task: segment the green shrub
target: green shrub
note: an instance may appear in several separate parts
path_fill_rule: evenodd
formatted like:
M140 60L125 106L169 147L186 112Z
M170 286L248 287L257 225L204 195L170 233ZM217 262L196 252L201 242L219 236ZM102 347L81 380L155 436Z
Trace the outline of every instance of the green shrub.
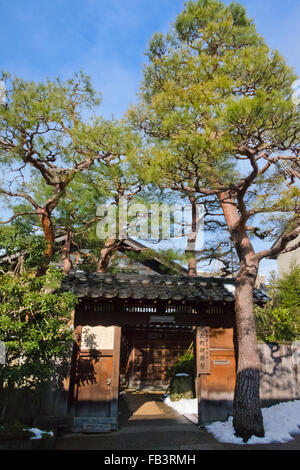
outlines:
M294 341L297 337L297 325L295 316L286 308L274 308L270 305L263 307L255 306L255 315L257 335L258 339L266 342L287 341Z
M193 376L174 376L171 382L170 387L170 397L171 401L178 401L182 399L191 399L195 398L195 384Z
M24 425L18 422L14 422L16 423L5 423L1 425L0 426L0 441L9 440L25 440L29 439L35 435L35 434L28 429L24 428Z
M296 264L292 264L289 272L278 279L277 283L278 295L278 307L284 308L289 310L289 311L296 321L299 329L300 329L300 266Z
M193 353L189 351L187 351L181 356L173 366L169 369L168 374L168 378L173 378L176 374L180 373L184 373L188 374L192 377L194 377L196 373L195 358Z

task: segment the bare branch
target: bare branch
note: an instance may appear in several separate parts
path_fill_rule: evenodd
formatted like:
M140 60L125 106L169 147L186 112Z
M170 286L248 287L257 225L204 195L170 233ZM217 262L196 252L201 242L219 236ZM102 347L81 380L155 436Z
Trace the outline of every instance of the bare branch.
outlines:
M299 243L290 247L287 247L288 243L289 243L295 240L300 234L300 224L298 227L291 232L286 234L283 234L275 244L270 249L261 251L256 254L256 259L260 260L264 258L269 258L278 255L282 253L285 253L293 251L299 247Z
M5 221L0 221L1 226L2 225L6 225L5 224L9 223L18 217L26 215L37 215L37 213L35 212L23 212L15 214Z
M38 209L39 207L38 203L30 196L24 193L17 193L19 192L14 193L6 190L1 189L0 195L1 193L11 197L17 197L26 199L31 204L36 208L34 209Z

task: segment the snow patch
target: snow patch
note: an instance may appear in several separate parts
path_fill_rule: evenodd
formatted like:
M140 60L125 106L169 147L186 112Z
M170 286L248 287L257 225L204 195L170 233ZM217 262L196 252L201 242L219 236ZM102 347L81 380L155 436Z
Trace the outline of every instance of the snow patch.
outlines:
M249 444L257 444L284 443L294 439L291 434L300 434L300 400L290 402L280 403L269 408L262 409L265 432L265 437L261 438L254 436L246 443ZM234 435L233 419L231 416L227 422L215 422L205 428L220 442L236 444L245 444L242 439Z
M36 435L30 438L32 440L38 439L42 439L44 435L45 436L53 437L54 435L54 434L51 430L50 432L46 431L43 431L38 428L31 428L28 430L35 434Z
M230 293L235 294L235 285L227 283L225 284L224 285L224 286Z
M171 401L170 396L168 396L164 399L164 403L172 408L180 414L184 415L187 414L198 414L198 402L197 398L193 399L182 399L178 401Z
M284 443L293 440L292 434L300 434L300 400L280 403L271 407L262 409L265 432L265 437L261 438L253 436L246 444L259 444ZM245 445L242 439L234 435L233 418L230 416L227 422L215 422L206 426L207 431L211 433L219 442ZM169 396L164 397L164 403L169 406L182 415L198 415L198 403L197 399L182 399L178 401L171 401Z

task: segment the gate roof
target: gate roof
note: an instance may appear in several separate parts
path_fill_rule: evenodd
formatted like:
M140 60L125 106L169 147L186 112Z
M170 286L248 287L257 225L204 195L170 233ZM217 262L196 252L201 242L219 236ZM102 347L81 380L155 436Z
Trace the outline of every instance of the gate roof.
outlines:
M196 277L161 275L135 275L126 273L110 274L90 273L79 271L75 274L71 274L63 279L62 290L68 290L73 292L78 298L113 299L159 300L167 301L168 300L194 302L203 302L207 301L224 302L234 302L234 279L211 277ZM254 294L254 301L258 303L264 303L270 300L266 293L260 289L255 289Z

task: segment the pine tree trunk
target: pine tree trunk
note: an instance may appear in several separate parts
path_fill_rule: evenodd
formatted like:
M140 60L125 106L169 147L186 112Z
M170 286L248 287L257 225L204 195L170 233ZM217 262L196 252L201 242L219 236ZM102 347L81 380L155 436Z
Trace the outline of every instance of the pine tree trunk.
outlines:
M70 259L70 252L72 235L71 231L67 231L65 238L65 242L62 251L63 269L63 273L64 275L68 275L72 267L72 263Z
M106 272L111 258L114 252L117 245L116 240L114 239L107 239L105 242L104 246L101 250L100 252L100 256L97 267L97 272L100 273L104 273Z
M198 265L196 258L190 258L188 264L188 276L197 276L197 263Z
M51 215L46 209L40 208L37 211L40 218L44 235L46 242L46 248L44 252L44 261L42 265L38 268L37 272L37 276L44 275L47 271L52 256L54 252L54 246L55 238L53 226L51 218Z
M252 435L260 437L264 437L264 430L260 399L260 361L258 353L256 332L253 308L253 291L257 273L257 269L252 265L251 273L246 269L242 268L237 278L236 283L235 303L236 323L238 339L238 364L233 409L233 425L237 436L242 437L246 443Z
M245 227L239 226L240 216L237 210L234 197L228 192L219 195L220 200L226 222L230 232L232 241L240 261L240 269L236 279L235 304L236 325L238 344L238 359L237 376L235 388L233 408L233 423L236 435L241 437L246 443L253 434L260 437L264 436L264 430L260 399L260 361L258 353L256 329L255 324L253 298L254 288L258 272L259 262L257 259L252 245L247 234Z

